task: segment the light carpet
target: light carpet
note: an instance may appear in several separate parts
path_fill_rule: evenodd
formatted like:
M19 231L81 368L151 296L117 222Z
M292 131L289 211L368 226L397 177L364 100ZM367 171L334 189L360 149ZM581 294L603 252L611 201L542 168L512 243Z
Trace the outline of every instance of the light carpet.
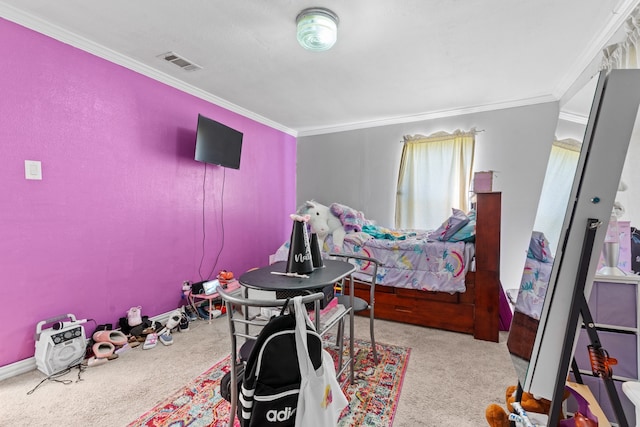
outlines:
M377 343L379 363L374 364L370 341L355 340L354 384L347 383L343 389L350 405L344 410L339 422L339 427L362 426L392 426L410 352L409 348L400 346ZM219 387L222 378L230 369L229 359L228 355L184 387L130 424L129 427L156 427L179 426L202 427L206 426L217 427L226 427L229 417L230 404L221 397ZM235 425L239 426L237 419Z
M226 316L209 322L200 320L192 323L189 332L174 334L174 344L166 347L161 344L150 350L143 350L139 347L104 365L87 369L78 381L79 373L75 370L60 378L65 384L48 380L32 394L27 393L43 380L44 374L34 370L0 381L0 426L76 427L97 426L124 427L172 395L179 389L210 368L212 364L229 354L229 331ZM485 410L490 403L505 405L505 388L516 383L517 378L506 344L507 332L500 332L500 343L475 340L472 336L376 319L375 324L377 341L412 348L392 427L486 427ZM360 339L369 340L369 317L355 316L355 336ZM10 346L5 346L2 351L9 351Z

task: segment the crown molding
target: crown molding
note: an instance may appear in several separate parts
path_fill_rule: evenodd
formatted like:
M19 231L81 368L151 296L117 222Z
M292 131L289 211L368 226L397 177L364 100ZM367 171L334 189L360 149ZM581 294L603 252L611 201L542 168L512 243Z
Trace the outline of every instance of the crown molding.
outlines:
M453 117L457 116L526 106L550 102L556 102L559 100L550 94L537 97L500 102L456 109L436 111L415 115L390 117L371 121L355 122L334 126L311 128L306 128L298 130L298 137L313 136L323 134L342 132L375 127L430 120Z
M586 125L588 122L588 117L584 117L584 116L572 113L564 112L561 111L559 114L559 120L562 120L579 124Z
M623 0L612 12L609 20L601 32L595 35L588 45L588 49L582 52L573 65L565 75L552 94L559 99L563 98L566 92L571 89L572 85L582 77L584 73L592 73L594 70L589 70L589 66L602 54L602 50L621 27L629 16L640 3L640 0Z
M530 98L447 110L443 110L407 116L391 116L374 120L347 123L336 125L293 129L230 102L141 63L135 60L32 15L19 10L0 1L0 16L8 20L37 32L143 75L255 121L295 137L310 136L422 121L446 118L462 115L526 106L541 103L558 101L586 69L613 35L623 24L629 14L640 4L640 0L624 0L612 13L611 18L604 30L595 36L590 48L582 53L572 68L564 77L552 94ZM565 113L565 120L581 123L586 119Z

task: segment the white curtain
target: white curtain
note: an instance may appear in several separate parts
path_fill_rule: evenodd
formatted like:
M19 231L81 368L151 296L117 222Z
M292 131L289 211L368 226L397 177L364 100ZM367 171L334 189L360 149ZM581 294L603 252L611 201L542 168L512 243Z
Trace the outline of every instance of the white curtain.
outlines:
M396 228L435 229L443 223L452 213L451 209L456 208L466 212L469 208L469 195L473 165L475 138L475 129L468 132L458 130L452 133L440 132L429 136L417 135L404 137L404 145L398 180L397 190L395 224Z
M606 70L617 69L631 69L640 68L640 64L638 55L640 50L640 11L636 9L625 22L626 38L621 42L607 46L603 51L604 57L601 68Z
M552 147L537 211L534 230L543 232L548 239L551 251L555 255L564 218L564 214L567 208L570 194L580 154L581 142L571 139L567 139L559 141L554 141Z

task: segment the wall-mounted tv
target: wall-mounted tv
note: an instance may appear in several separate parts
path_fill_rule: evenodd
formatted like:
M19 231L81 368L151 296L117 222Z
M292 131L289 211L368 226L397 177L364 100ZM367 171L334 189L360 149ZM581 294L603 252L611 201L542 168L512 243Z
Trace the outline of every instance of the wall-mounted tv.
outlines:
M195 153L195 160L234 169L239 169L242 149L243 133L229 127L223 124L199 114L198 117Z

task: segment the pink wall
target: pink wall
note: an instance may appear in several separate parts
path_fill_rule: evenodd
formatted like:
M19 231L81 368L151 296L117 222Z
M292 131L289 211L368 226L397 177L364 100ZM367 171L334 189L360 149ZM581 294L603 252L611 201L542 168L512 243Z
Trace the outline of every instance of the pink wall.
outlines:
M67 312L102 323L117 323L131 306L142 305L142 315L154 316L179 306L183 280L196 281L224 268L239 274L251 267L266 264L269 256L288 238L292 226L288 215L295 210L296 141L293 137L0 18L0 122L0 367L34 355L34 332L38 322ZM206 237L203 263L203 181L206 164L193 161L195 134L198 112L245 133L240 171L207 165L204 206ZM43 181L25 180L24 160L42 161ZM224 246L216 267L214 263L222 244L222 217L224 212ZM93 323L87 324L87 333L93 332ZM224 180L224 206L220 197Z

